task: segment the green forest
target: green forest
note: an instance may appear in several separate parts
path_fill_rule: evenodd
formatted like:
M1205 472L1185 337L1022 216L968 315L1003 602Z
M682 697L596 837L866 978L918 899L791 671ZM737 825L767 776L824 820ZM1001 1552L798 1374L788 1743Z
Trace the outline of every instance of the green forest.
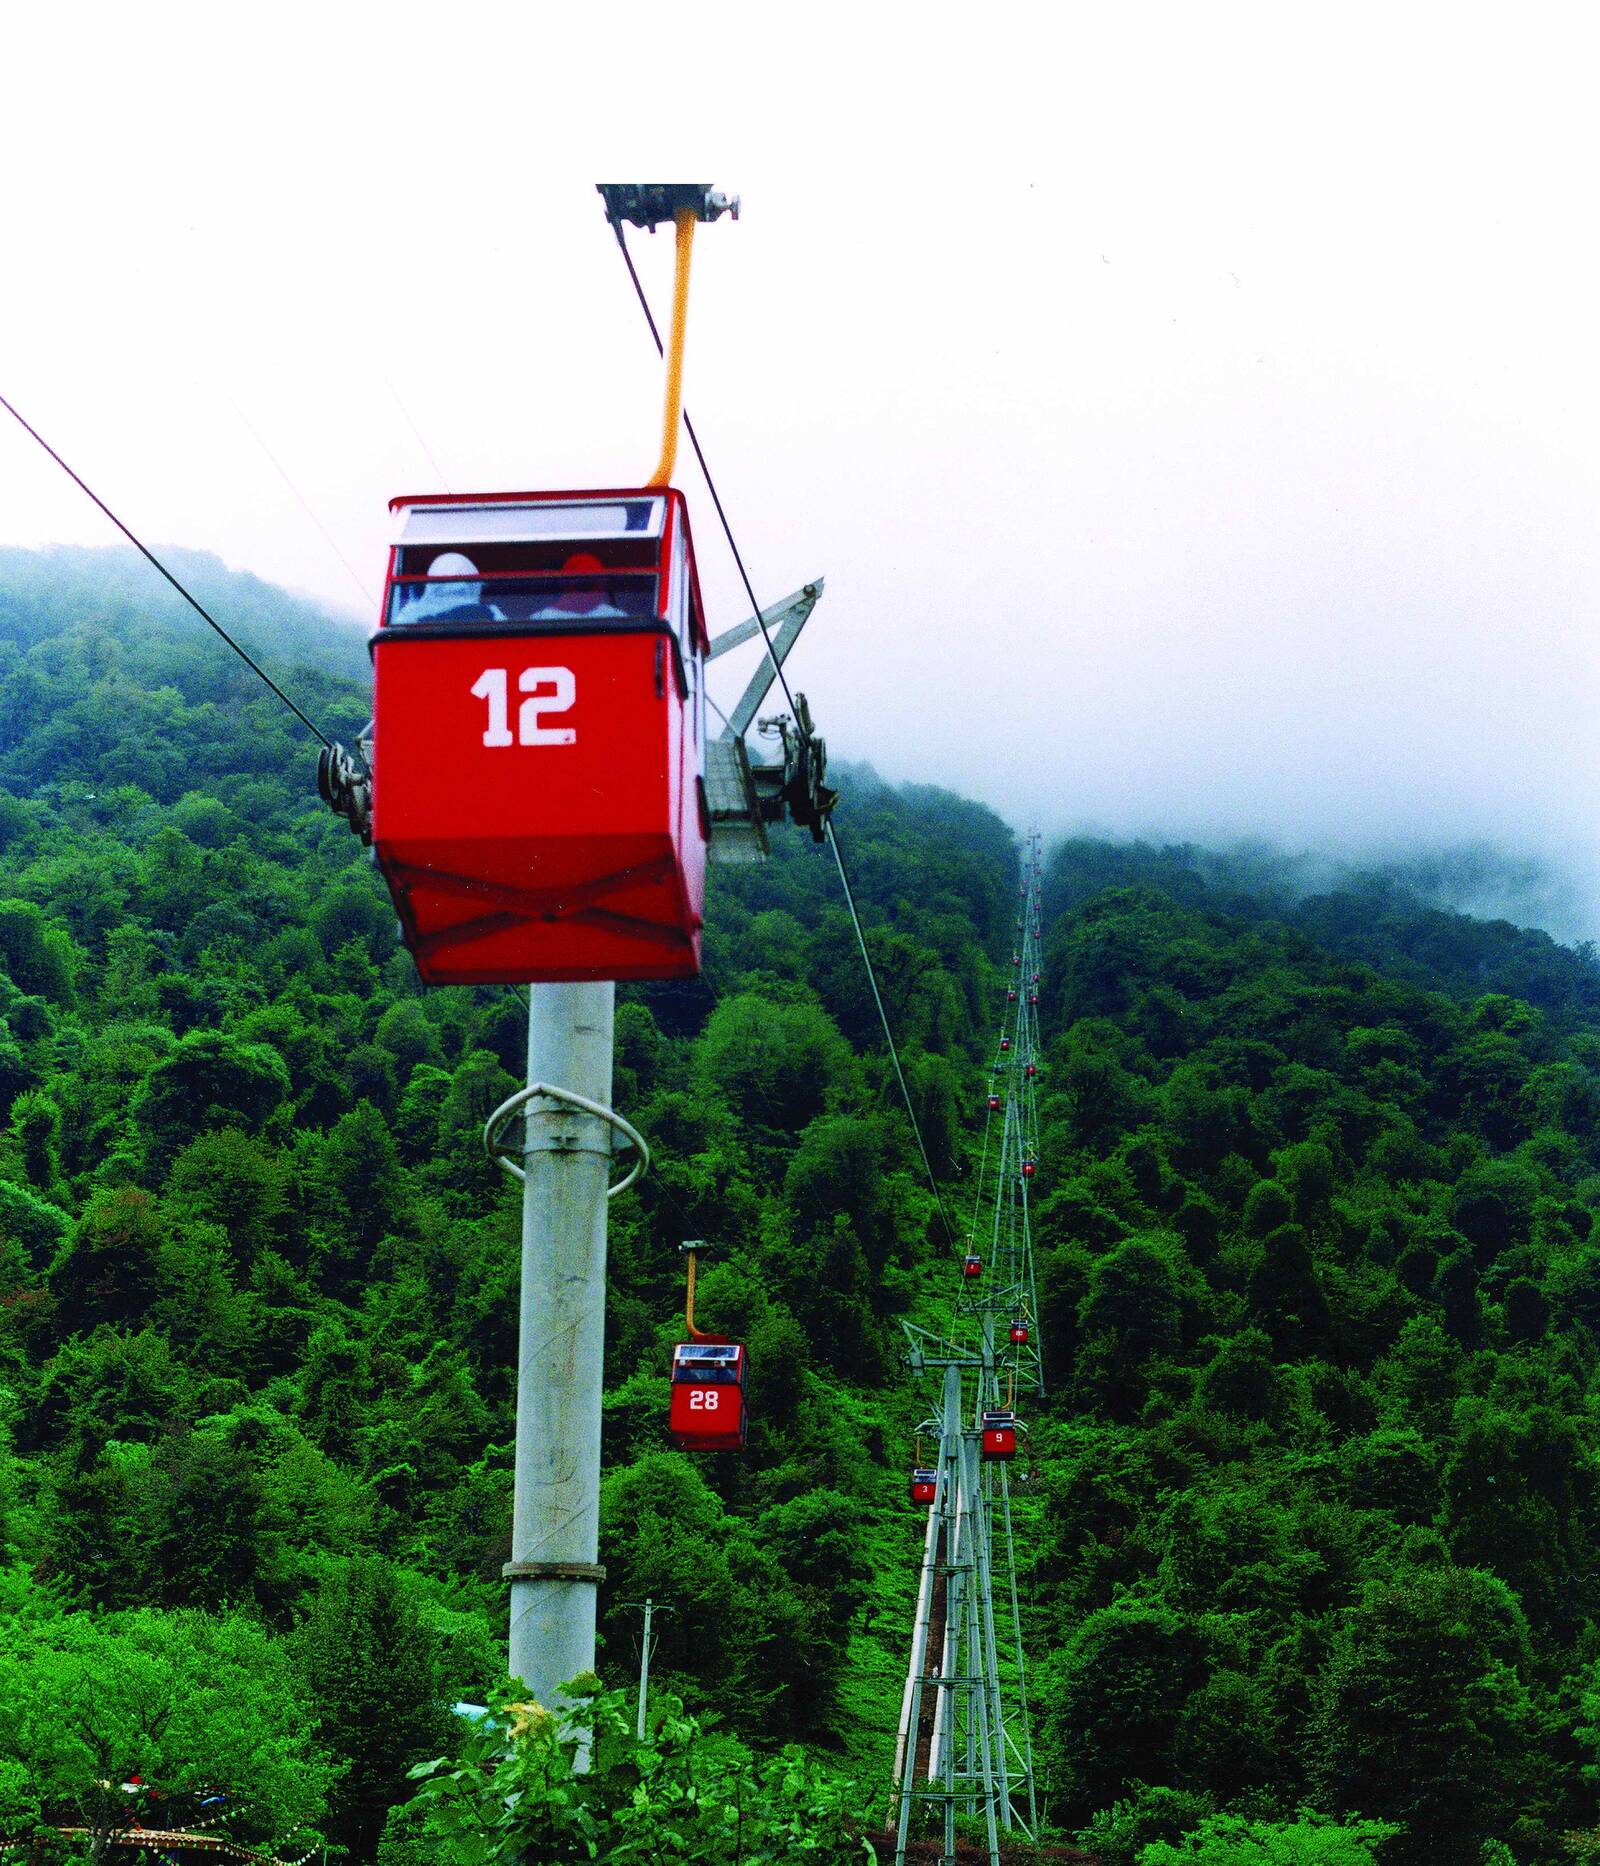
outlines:
M943 1318L955 1275L829 857L795 834L760 869L715 871L702 979L618 989L616 1103L651 1141L652 1171L611 1209L599 1676L587 1682L597 1765L584 1775L550 1714L503 1687L520 1205L481 1145L484 1116L522 1081L527 1007L518 990L421 989L376 870L315 794L313 746L296 722L129 553L0 551L0 1850L33 1866L104 1857L118 1827L211 1821L280 1859L367 1862L880 1860L923 1523L905 1484L928 1394L907 1371L900 1321ZM1600 1487L1592 1441L1600 1333L1600 963L1539 933L1450 911L1404 869L1305 879L1273 854L1075 840L1046 846L1036 1249L1048 1399L1032 1409L1020 1553L1045 1837L1007 1859L1211 1866L1546 1866L1600 1858ZM846 765L838 819L923 1139L950 1210L965 1211L1013 937L1020 845L996 812L941 790L893 785ZM364 633L203 557L173 561L333 737L352 743L369 710ZM668 1448L664 1421L686 1238L705 1238L699 1319L749 1344L750 1448L693 1459ZM663 1602L651 1730L634 1738L631 1693L644 1597Z

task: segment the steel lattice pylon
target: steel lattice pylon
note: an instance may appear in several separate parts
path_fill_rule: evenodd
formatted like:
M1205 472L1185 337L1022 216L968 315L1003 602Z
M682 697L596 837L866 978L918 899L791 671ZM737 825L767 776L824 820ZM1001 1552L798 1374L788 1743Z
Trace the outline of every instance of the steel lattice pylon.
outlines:
M946 1337L906 1324L914 1373L944 1371L940 1410L922 1429L940 1441L895 1756L893 1815L897 1831L896 1866L903 1866L919 1808L926 1809L941 1832L941 1866L954 1862L959 1816L981 1822L991 1866L998 1866L1001 1833L1037 1833L1037 1805L1008 1463L983 1457L985 1414L1010 1414L1019 1392L1042 1396L1044 1384L1029 1208L1039 1145L1036 1099L1041 920L1041 853L1036 831L1027 840L1019 914L1004 1021L991 1066L989 1103L969 1251L981 1259L981 1275L964 1279Z
M994 1110L988 1111L970 1243L985 1257L984 1275L975 1288L963 1289L957 1303L957 1317L977 1317L988 1335L998 1319L1008 1341L1000 1359L1016 1390L1043 1397L1044 1381L1029 1203L1039 1151L1036 1087L1040 1048L1037 1000L1042 976L1039 848L1037 834L1030 834L1011 971L1005 1014L990 1065L990 1100L1000 1098L998 1147L993 1146ZM1025 1341L1010 1339L1018 1325L1025 1333ZM1009 1404L1013 1394L997 1395L997 1400Z

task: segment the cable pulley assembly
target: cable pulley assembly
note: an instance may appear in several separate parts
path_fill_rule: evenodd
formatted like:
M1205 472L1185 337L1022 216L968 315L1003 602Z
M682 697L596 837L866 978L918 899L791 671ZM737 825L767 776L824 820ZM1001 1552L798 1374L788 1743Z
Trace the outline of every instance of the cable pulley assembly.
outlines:
M658 224L675 223L680 214L689 213L698 221L711 222L726 212L736 222L740 216L740 199L717 190L709 184L681 183L677 184L596 184L605 206L607 217L615 229L624 223L653 232Z
M780 739L783 755L781 764L751 766L751 773L762 818L767 821L781 820L786 813L798 826L808 829L815 843L826 839L828 818L840 794L826 785L826 742L815 733L806 694L796 692L794 717L784 714L758 721L758 729L763 737Z
M365 758L352 754L341 744L335 742L319 751L317 776L318 794L322 801L345 820L364 846L370 846L372 838L372 786L370 766Z

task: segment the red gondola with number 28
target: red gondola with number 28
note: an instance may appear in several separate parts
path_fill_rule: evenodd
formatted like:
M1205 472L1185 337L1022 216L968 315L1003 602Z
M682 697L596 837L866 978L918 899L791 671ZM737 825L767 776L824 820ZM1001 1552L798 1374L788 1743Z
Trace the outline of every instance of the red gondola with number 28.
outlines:
M747 1427L745 1397L746 1354L743 1345L723 1338L703 1337L675 1346L672 1364L668 1435L681 1450L735 1450L744 1447Z

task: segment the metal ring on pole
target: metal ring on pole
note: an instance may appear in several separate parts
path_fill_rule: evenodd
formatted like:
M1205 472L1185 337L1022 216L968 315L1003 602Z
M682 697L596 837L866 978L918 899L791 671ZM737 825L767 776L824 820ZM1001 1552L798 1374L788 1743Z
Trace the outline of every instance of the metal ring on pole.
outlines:
M636 1158L631 1170L619 1181L607 1189L607 1199L614 1197L634 1184L648 1168L650 1161L648 1144L636 1128L613 1110L576 1092L556 1085L533 1083L511 1095L490 1115L484 1129L484 1143L489 1156L510 1175L520 1181L526 1178L525 1170L512 1155L514 1151L501 1143L501 1131L514 1115L533 1099L545 1097L604 1120L633 1148Z
M573 1581L599 1584L605 1581L608 1572L604 1565L579 1562L559 1562L512 1561L504 1564L501 1571L503 1579L511 1581Z

